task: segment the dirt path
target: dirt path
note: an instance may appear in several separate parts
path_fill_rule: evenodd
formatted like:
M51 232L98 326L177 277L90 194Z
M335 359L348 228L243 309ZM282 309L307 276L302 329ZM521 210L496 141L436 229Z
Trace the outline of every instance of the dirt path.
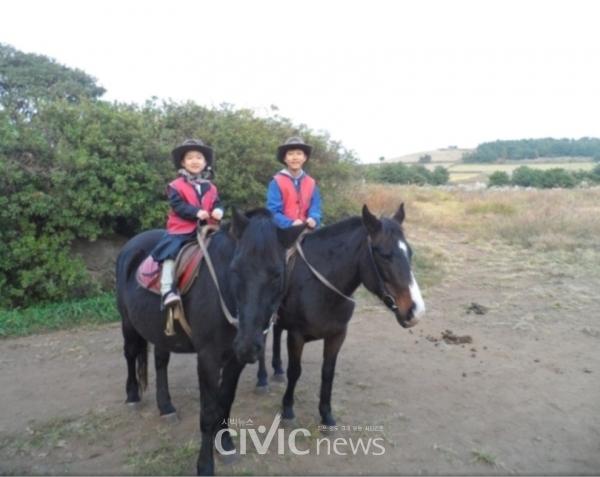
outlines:
M317 456L318 408L321 343L307 344L302 375L297 391L296 426L309 429L314 436L297 440L299 450L310 450L310 455L278 454L276 442L261 456L251 446L234 466L217 465L218 474L250 475L271 474L405 474L412 475L459 474L600 474L600 294L599 257L590 251L567 256L536 254L495 244L468 244L464 237L438 236L428 231L412 231L412 242L426 243L439 258L445 273L443 281L424 290L428 312L420 325L409 331L399 328L392 315L363 293L338 362L333 401L338 424L351 429L340 429L335 437L345 441L329 454L322 446ZM123 403L125 371L119 325L0 341L0 474L124 475L129 474L194 474L198 443L198 391L194 356L173 356L170 371L171 395L180 412L180 423L171 426L160 421L154 402L154 373L140 413L129 412ZM255 366L250 366L243 373L232 416L269 428L279 407L283 388L275 383L267 395L254 394ZM348 442L361 439L382 445L354 455Z

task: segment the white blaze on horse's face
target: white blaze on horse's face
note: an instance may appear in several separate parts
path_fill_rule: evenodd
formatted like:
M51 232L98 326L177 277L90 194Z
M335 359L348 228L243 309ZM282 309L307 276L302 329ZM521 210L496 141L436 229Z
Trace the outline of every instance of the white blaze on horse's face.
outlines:
M411 297L415 305L415 308L413 314L417 318L425 313L425 306L424 301L421 294L419 286L411 270L411 282L409 286ZM399 240L397 244L410 262L410 258L408 252L408 247L406 243L401 240Z

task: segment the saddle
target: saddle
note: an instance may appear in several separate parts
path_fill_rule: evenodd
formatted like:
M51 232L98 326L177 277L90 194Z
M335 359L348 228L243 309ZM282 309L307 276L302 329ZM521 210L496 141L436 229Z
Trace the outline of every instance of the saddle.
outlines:
M189 290L195 278L197 277L203 257L203 252L198 242L194 241L184 245L178 254L175 261L174 278L174 282L182 297ZM148 256L140 265L136 272L136 280L141 287L153 293L160 295L160 281L162 270L161 264L153 259L152 256ZM201 232L207 246L210 240L210 236L218 229L207 225Z

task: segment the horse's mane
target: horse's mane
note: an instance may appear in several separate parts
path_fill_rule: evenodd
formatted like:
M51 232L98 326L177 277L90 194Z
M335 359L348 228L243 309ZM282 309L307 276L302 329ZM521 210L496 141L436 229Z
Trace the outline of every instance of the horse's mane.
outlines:
M358 216L354 216L331 224L316 230L315 230L313 234L309 234L323 239L327 239L333 236L336 236L361 228L363 224L362 217Z
M404 237L403 229L401 224L399 224L396 220L388 218L382 218L381 221L383 226L383 230L384 234L393 234L398 235Z
M259 217L272 218L273 214L267 209L262 207L258 208L252 209L244 213L247 218L251 219L254 217Z
M363 228L363 220L361 216L355 216L341 220L316 230L313 234L309 234L322 239L326 239ZM403 230L401 225L395 220L385 217L380 219L382 224L384 234L391 234L403 236Z
M265 253L271 252L274 260L278 259L277 253L278 249L277 246L278 242L277 233L277 226L274 221L272 213L267 208L258 208L247 211L244 215L251 220L244 232L243 239L238 246L242 253L258 256L265 256Z
M264 208L256 208L245 212L244 216L250 219L254 217L267 217L272 218L272 213L268 209ZM220 231L228 233L230 229L230 221L222 221L219 226Z

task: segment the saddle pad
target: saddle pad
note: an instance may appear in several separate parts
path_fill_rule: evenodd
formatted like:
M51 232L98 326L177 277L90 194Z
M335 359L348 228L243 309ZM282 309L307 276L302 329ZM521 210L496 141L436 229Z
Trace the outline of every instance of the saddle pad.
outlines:
M196 276L203 256L200 246L195 242L184 245L176 260L176 269L175 274L179 291L182 295L188 290ZM160 264L153 259L152 256L148 256L140 265L136 272L136 278L139 284L144 288L153 293L160 294L160 283L161 269Z

